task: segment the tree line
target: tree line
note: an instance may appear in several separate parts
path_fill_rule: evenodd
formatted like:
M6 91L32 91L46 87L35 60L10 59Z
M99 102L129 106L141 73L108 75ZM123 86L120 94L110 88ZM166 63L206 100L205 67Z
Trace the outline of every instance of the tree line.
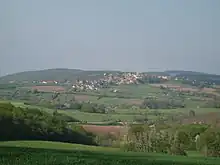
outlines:
M220 157L220 133L219 128L215 127L216 126L193 124L188 125L168 126L163 125L159 126L154 125L151 127L143 125L135 125L130 128L126 140L124 147L124 151L146 152L150 152L165 153L173 155L182 155L187 156L187 151L196 151L200 152L206 156Z
M68 117L62 115L57 112L53 113L52 115L45 112L40 111L39 109L29 108L22 108L13 106L11 103L0 103L0 141L17 140L38 140L57 141L75 143L91 145L96 145L94 138L92 134L88 134L82 127L74 125L70 127L66 121L71 121L75 120Z

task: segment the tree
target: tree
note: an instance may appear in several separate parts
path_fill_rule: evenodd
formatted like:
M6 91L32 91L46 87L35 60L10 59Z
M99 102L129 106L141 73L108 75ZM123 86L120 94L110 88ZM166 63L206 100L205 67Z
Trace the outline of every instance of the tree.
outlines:
M173 140L172 138L171 144L170 151L169 149L170 154L175 155L180 155L187 156L187 154L184 149L184 145L189 144L189 138L187 134L185 132L181 131L177 131L174 135Z
M81 107L81 111L86 112L94 113L95 111L95 110L92 104L88 103L83 103Z
M210 128L206 130L202 135L201 133L200 141L201 139L200 144L201 142L200 147L201 149L206 156L209 156L220 157L220 133L219 129L214 127L215 128Z
M38 94L40 92L36 89L35 89L31 92L34 94Z
M194 110L190 110L189 113L190 118L191 117L195 117L195 111Z

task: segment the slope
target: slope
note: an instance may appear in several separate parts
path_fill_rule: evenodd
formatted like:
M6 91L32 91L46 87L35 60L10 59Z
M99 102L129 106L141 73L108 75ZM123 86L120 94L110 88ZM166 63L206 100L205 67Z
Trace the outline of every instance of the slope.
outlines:
M62 81L67 80L74 81L78 79L79 78L80 79L93 80L98 79L103 77L104 73L108 72L109 73L115 74L119 71L103 71L105 70L99 71L88 71L76 69L68 69L59 68L55 69L50 69L34 71L29 71L12 74L4 76L0 78L0 82L6 82L15 80L18 81L25 81L44 80L49 80Z
M9 164L24 165L22 164L31 165L59 165L88 165L92 164L103 165L141 165L179 165L216 165L220 163L220 159L216 158L188 157L173 156L151 153L148 154L144 153L136 153L132 152L126 153L116 149L110 149L102 147L93 147L81 145L77 145L65 143L50 142L38 141L14 141L12 142L6 142L0 143L0 164Z

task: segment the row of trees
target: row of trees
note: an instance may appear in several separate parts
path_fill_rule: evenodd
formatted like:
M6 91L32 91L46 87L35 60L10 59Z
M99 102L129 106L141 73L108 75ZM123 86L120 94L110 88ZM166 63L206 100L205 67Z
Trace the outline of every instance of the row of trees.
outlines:
M201 152L207 156L211 156L220 157L220 133L219 129L215 127L211 127L207 125L187 125L174 127L160 128L154 127L150 128L142 125L143 126L134 126L130 128L124 147L125 151L148 152L152 152L165 153L177 155L187 155L187 151L191 150L196 152L196 150Z
M180 108L184 108L185 106L184 102L176 100L167 100L151 99L145 99L141 105L140 104L140 108L145 109L145 108L154 109L167 109Z
M167 80L156 77L150 76L146 76L148 77L144 77L143 79L137 79L138 82L142 84L148 83L148 84L163 83L167 81Z

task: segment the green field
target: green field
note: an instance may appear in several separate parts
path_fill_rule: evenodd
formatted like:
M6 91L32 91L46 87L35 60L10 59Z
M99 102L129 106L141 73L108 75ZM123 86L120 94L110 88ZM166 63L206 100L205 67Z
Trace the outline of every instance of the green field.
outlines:
M171 156L162 154L158 154L150 153L152 154L130 152L126 153L116 149L100 147L94 147L75 144L62 143L54 142L32 141L14 141L10 142L0 142L0 164L9 165L91 165L146 165L209 165L219 165L220 159L214 158L207 158L195 156L182 157L180 156Z
M62 113L75 118L76 119L83 121L92 122L97 122L116 121L118 120L130 122L134 121L134 119L138 118L142 118L146 116L150 120L155 120L159 117L154 114L160 113L160 117L166 118L170 116L184 115L188 115L190 109L193 109L197 115L200 115L213 112L219 112L219 109L215 108L181 108L177 109L158 109L154 110L144 109L117 109L115 112L107 114L93 113L89 113L83 112L76 110L58 110L58 112ZM53 109L38 107L40 106L33 106L25 105L21 102L11 102L16 106L23 107L38 108L43 111L50 113L53 113L54 111Z

